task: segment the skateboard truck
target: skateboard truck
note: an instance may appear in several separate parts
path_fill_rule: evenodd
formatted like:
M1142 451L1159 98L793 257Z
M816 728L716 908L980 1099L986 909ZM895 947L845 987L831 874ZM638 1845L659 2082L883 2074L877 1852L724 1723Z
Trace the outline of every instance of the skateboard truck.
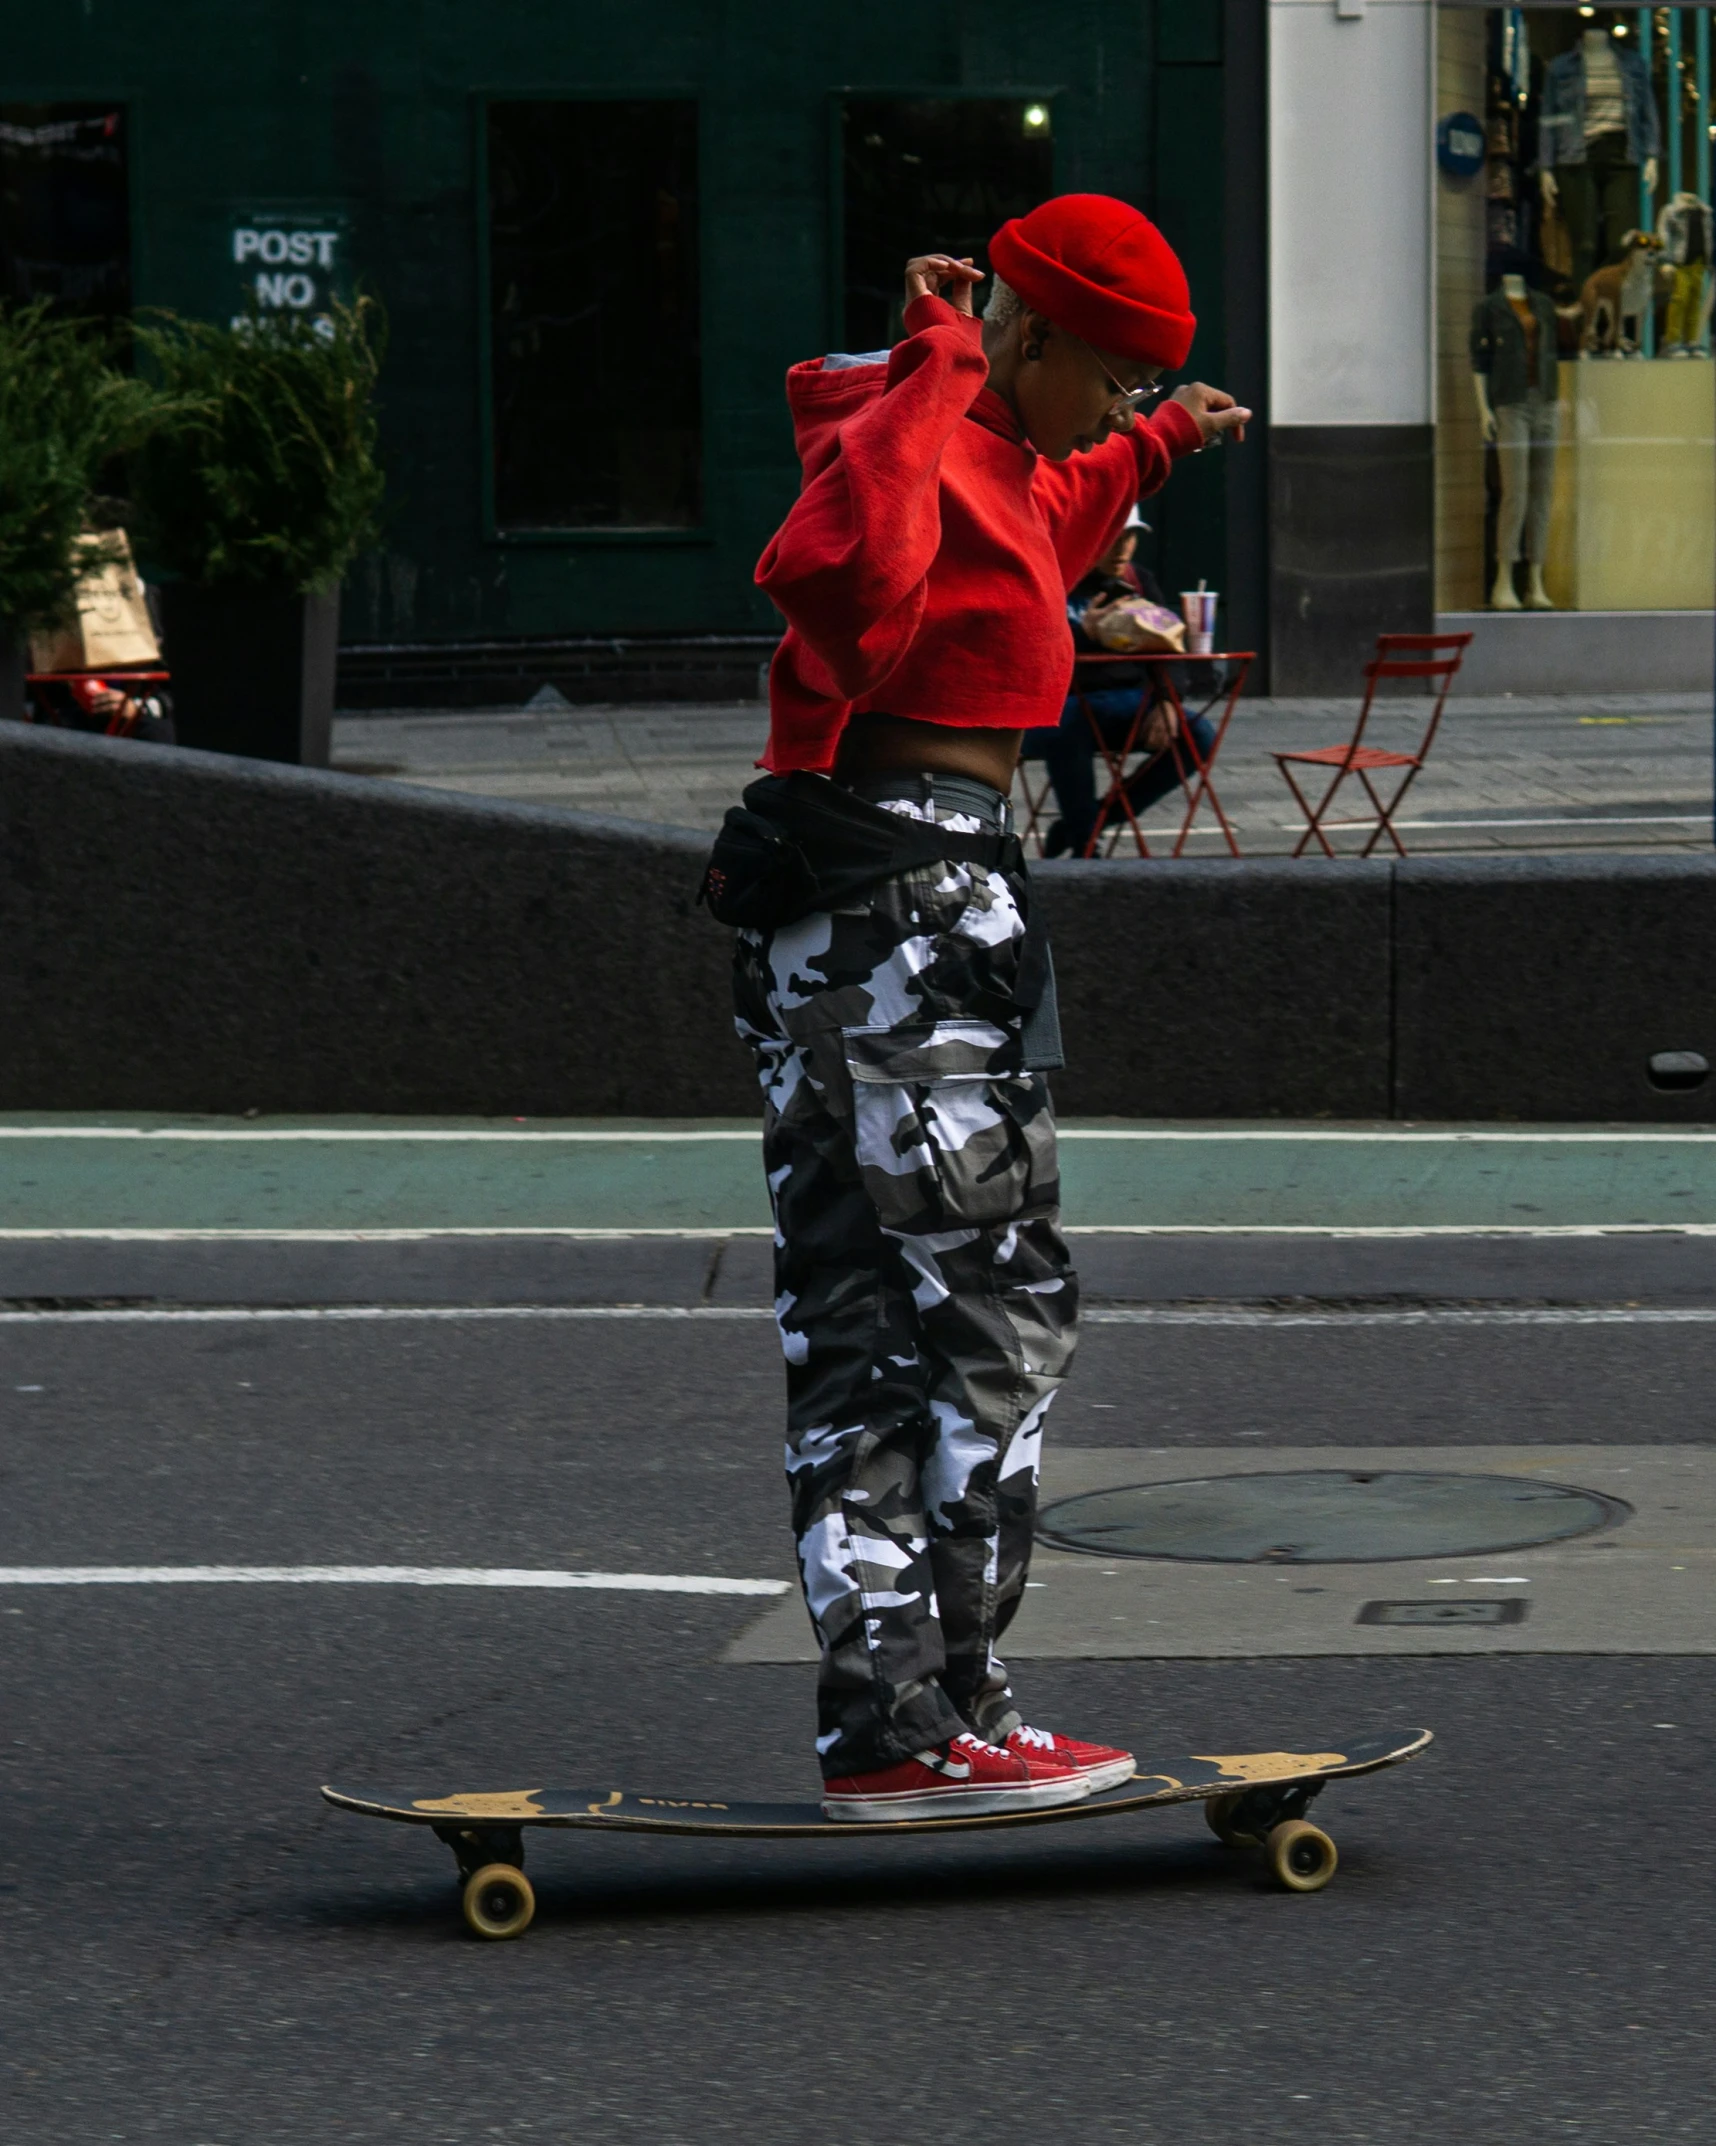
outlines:
M1223 1845L1232 1848L1262 1847L1277 1880L1289 1890L1304 1892L1319 1890L1334 1875L1339 1855L1332 1838L1305 1819L1305 1812L1327 1783L1321 1778L1284 1785L1265 1785L1213 1797L1204 1803L1206 1821Z

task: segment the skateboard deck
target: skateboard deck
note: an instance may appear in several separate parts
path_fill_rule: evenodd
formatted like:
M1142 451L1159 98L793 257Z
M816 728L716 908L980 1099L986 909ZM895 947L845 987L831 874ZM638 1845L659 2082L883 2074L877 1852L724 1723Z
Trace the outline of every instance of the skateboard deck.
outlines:
M1368 1774L1413 1758L1433 1741L1427 1729L1344 1738L1307 1750L1141 1757L1133 1780L1076 1803L1038 1810L909 1820L830 1821L816 1803L775 1803L637 1794L619 1789L544 1787L458 1791L439 1786L323 1786L321 1794L335 1808L432 1829L458 1858L467 1922L480 1936L517 1936L528 1923L535 1903L522 1873L524 1828L542 1828L775 1838L846 1838L1006 1829L1079 1821L1193 1801L1205 1802L1211 1827L1229 1846L1265 1846L1277 1875L1291 1890L1319 1890L1336 1867L1333 1842L1303 1820L1304 1809L1328 1781Z

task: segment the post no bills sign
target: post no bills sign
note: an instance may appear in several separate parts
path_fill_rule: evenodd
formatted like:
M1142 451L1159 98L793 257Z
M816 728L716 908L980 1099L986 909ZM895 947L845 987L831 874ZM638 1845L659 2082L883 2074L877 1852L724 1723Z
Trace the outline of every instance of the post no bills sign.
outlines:
M229 229L228 257L236 278L240 310L235 312L235 324L249 306L265 314L294 314L313 321L327 318L332 300L350 298L349 233L343 214L290 209L253 208L234 212Z

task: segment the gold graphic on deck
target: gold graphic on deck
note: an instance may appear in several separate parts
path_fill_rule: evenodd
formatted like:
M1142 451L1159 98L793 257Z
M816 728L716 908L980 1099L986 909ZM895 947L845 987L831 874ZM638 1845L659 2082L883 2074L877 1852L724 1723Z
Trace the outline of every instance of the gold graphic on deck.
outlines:
M1200 1762L1218 1767L1226 1778L1249 1781L1272 1780L1282 1776L1316 1771L1324 1767L1346 1764L1346 1754L1330 1752L1310 1754L1277 1752L1233 1755L1194 1754Z
M543 1792L539 1790L456 1795L439 1799L415 1799L411 1806L412 1810L475 1819L523 1819L545 1815L535 1799Z
M730 1808L726 1803L704 1800L672 1799L645 1797L637 1797L636 1801L640 1807L671 1810L707 1810L724 1811Z
M624 1799L623 1792L617 1790L610 1792L604 1801L591 1803L586 1807L588 1815L600 1815L621 1805Z

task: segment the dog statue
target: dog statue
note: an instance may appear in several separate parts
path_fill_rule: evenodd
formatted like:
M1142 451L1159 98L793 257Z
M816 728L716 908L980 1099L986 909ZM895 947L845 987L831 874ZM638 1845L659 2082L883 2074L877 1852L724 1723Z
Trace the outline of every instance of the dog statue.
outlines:
M1593 272L1585 282L1581 295L1584 352L1594 356L1634 354L1641 348L1644 321L1655 300L1658 263L1663 247L1660 237L1635 228L1625 233L1620 259Z

